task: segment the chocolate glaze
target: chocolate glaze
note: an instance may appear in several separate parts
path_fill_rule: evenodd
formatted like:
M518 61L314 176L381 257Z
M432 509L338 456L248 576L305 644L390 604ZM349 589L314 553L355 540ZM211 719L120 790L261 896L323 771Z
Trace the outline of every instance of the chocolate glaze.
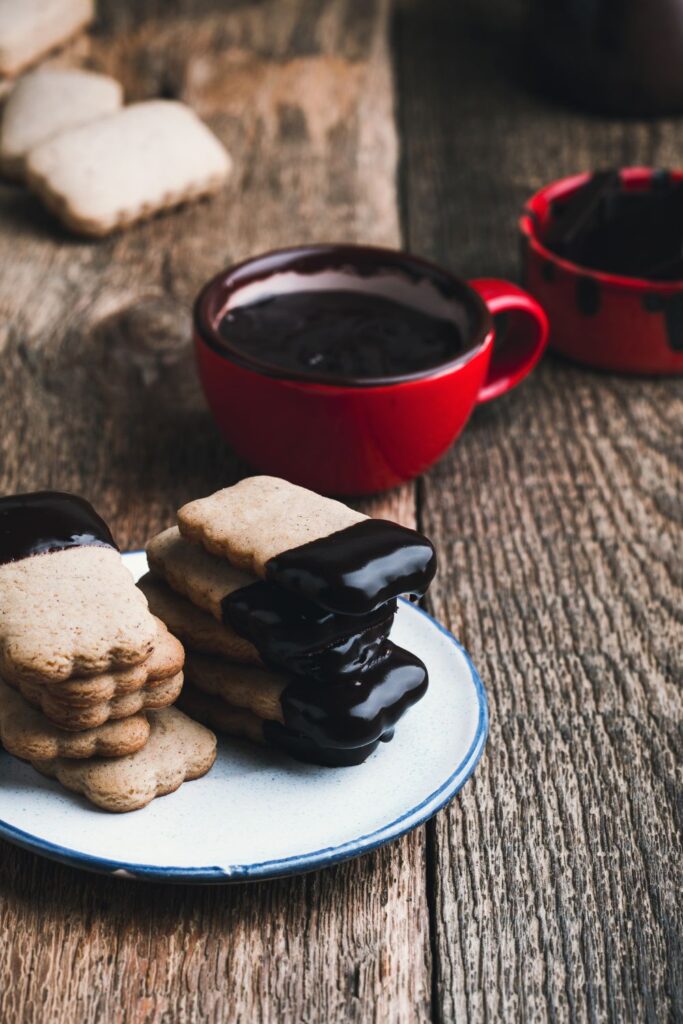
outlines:
M262 374L289 379L304 377L307 381L353 387L384 386L429 375L430 370L404 374L392 374L373 377L346 376L339 370L332 375L318 372L314 366L309 366L304 375L298 371L286 370L232 343L229 331L221 333L219 329L227 308L244 287L267 281L274 275L286 272L302 276L300 291L314 291L306 287L307 279L322 274L335 274L340 280L338 291L359 291L353 285L377 277L403 278L407 285L425 285L438 296L451 302L460 333L467 341L467 350L473 350L483 342L492 325L484 303L469 286L437 266L407 253L367 246L326 244L294 247L257 256L231 268L208 283L198 297L195 307L195 326L203 341L220 355ZM346 278L350 283L345 290Z
M62 492L43 491L0 498L0 565L32 556L74 547L91 545L117 547L107 526L88 502L78 496Z
M550 218L543 232L543 242L549 249L579 265L594 270L657 281L669 281L683 278L683 182L673 180L669 174L654 172L648 188L626 188L616 171L599 172L565 200L557 201L552 205Z
M427 667L414 655L387 641L382 655L353 680L343 679L322 685L317 681L297 676L287 685L281 697L284 725L268 724L263 733L269 741L286 748L296 756L331 764L355 764L366 758L381 740L392 738L394 726L407 709L425 694L428 684Z
M391 601L366 616L352 616L336 614L269 583L260 581L229 594L222 602L223 620L255 646L265 663L278 667L283 666L293 672L323 680L343 674L357 673L376 657L390 630L396 609L396 601Z
M453 318L444 318L381 295L348 290L332 289L317 291L300 291L276 295L229 309L219 324L219 333L247 358L256 358L282 370L292 371L301 376L328 376L330 380L351 378L361 381L387 376L421 373L454 360L467 349L466 339Z
M349 615L365 615L402 593L422 596L436 572L436 555L430 542L417 532L385 520L366 519L348 528L282 553L266 562L266 579L329 610Z
M378 746L380 741L375 741L365 746L345 749L321 747L309 739L287 728L279 723L270 721L263 724L264 737L268 743L285 751L297 760L329 767L351 767L363 763Z

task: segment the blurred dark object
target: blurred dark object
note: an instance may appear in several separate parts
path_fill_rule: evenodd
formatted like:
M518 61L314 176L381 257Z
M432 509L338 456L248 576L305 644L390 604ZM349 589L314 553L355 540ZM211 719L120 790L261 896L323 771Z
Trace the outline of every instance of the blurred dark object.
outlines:
M534 75L539 86L558 98L604 113L638 116L650 116L683 111L683 0L531 0L527 40Z

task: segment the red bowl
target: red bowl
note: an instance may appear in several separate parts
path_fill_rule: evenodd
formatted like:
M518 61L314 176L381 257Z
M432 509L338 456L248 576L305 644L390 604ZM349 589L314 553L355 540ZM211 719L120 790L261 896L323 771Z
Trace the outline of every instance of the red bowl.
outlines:
M525 286L544 308L550 321L550 346L564 355L591 366L630 373L675 374L683 372L683 280L660 282L591 270L561 257L546 248L542 240L555 204L566 199L590 179L587 173L555 181L537 192L527 203L519 224L522 237L522 260ZM636 191L651 188L654 176L663 173L647 168L629 168L619 171L624 187ZM668 172L674 181L683 180L683 171Z
M364 246L318 245L267 253L225 270L205 286L194 305L194 339L200 379L215 420L232 447L255 468L327 494L356 495L383 491L419 474L440 457L460 433L476 404L494 399L519 383L539 360L547 340L547 320L535 301L512 283L488 280L465 283L439 267L406 253ZM436 283L444 295L456 296L467 314L468 345L455 360L421 373L356 382L321 379L286 372L236 350L217 329L227 304L242 290L284 273L307 275L322 273L342 274L349 284L376 274L398 274L408 281ZM508 323L505 337L495 340L495 315L505 313Z

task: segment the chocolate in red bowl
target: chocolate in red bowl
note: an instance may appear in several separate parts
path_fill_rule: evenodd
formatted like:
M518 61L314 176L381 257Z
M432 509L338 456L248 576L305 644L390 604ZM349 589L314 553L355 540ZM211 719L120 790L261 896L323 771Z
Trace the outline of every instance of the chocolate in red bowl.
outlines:
M594 367L630 373L675 374L683 372L683 278L655 280L641 275L592 268L550 248L548 240L552 225L579 190L586 187L593 177L588 174L582 174L552 182L536 193L527 203L520 221L522 240L522 258L525 286L544 308L550 321L550 346L564 355ZM625 193L640 194L679 186L683 181L683 171L666 172L645 168L627 168L619 171L620 187Z
M547 320L537 303L517 286L496 280L462 281L444 269L406 253L367 246L313 245L271 252L226 269L206 285L194 305L194 338L200 380L217 425L236 452L259 470L331 495L367 494L388 489L423 472L444 453L460 433L476 404L496 398L520 382L540 359L547 340ZM374 365L373 343L383 338L382 327L367 335L364 323L373 322L375 298L400 307L390 329L403 336L401 363L389 370L380 357ZM435 364L421 365L413 359L444 330L447 336L451 326L458 343L453 351L434 355ZM283 347L275 343L280 325L276 313L293 302L297 308ZM374 307L355 335L347 301ZM351 372L338 353L360 360L363 372ZM507 324L504 336L497 338L494 317L500 312ZM346 297L337 316L334 294ZM245 325L251 333L251 346L245 342Z

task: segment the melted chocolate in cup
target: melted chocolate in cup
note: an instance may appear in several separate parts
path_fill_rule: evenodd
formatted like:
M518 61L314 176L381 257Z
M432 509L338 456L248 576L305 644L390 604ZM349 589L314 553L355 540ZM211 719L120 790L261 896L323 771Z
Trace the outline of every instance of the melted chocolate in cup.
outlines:
M390 740L394 727L405 711L425 694L428 684L427 668L415 655L388 642L385 646L383 656L369 666L354 680L343 679L324 686L313 680L298 676L288 684L281 696L284 724L291 741L293 735L300 737L299 749L301 757L306 740L313 750L324 751L328 763L351 764L363 761L381 740ZM265 728L266 739L283 746L282 725L269 722ZM287 749L293 752L291 742Z
M224 621L254 645L266 664L286 668L293 672L323 680L359 672L377 656L390 631L397 604L392 600L367 616L349 616L336 614L269 583L260 581L230 593L222 602Z
M118 549L107 526L88 502L78 496L62 492L43 491L0 498L0 565L37 555L82 546L106 546Z
M367 519L322 538L284 552L266 563L266 579L325 608L346 615L366 615L403 593L421 597L436 573L436 556L432 544L417 532L385 520Z
M598 173L566 199L555 203L542 240L552 252L588 269L655 281L671 281L683 278L683 182L675 181L665 172L653 174L649 189L626 188L616 171Z
M229 310L220 323L219 330L234 346L285 371L293 371L303 376L325 374L331 377L353 378L357 380L424 372L455 359L466 350L466 341L455 320L434 315L377 294L338 289L323 292L297 291L287 295L272 296Z
M460 361L479 343L477 327L480 316L465 288L435 267L418 264L402 254L340 245L306 248L285 257L273 252L243 272L238 267L229 298L211 319L218 336L211 339L216 350L228 353L231 359L267 375L294 378L341 386L373 386L420 378Z

